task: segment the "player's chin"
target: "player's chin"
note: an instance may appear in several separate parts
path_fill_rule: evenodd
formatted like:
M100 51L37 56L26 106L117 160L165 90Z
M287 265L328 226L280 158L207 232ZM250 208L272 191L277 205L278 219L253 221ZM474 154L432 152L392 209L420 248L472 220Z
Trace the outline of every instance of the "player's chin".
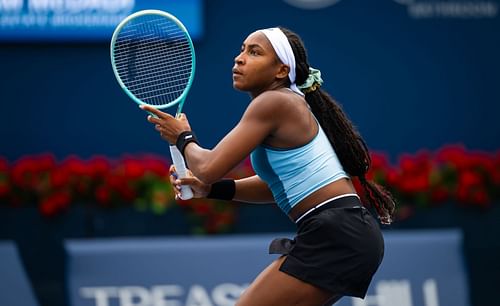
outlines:
M233 88L240 91L246 91L246 88L244 84L233 79Z

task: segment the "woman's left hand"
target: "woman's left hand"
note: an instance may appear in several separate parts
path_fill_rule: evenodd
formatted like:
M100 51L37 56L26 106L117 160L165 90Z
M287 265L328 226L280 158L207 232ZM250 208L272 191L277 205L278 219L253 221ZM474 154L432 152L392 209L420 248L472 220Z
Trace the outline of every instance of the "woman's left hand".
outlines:
M173 188L175 195L176 200L180 199L181 189L181 185L186 185L190 187L193 192L193 198L204 198L209 194L211 189L211 185L204 183L192 174L192 173L188 168L187 172L187 176L184 178L179 178L176 172L175 165L171 165L169 170L170 176L170 182Z
M155 129L160 133L160 136L171 144L175 144L179 135L183 132L192 130L185 114L181 113L178 118L176 118L169 114L161 111L153 107L146 105L140 105L140 108L148 112L153 115L148 116L147 120L151 123L155 125Z

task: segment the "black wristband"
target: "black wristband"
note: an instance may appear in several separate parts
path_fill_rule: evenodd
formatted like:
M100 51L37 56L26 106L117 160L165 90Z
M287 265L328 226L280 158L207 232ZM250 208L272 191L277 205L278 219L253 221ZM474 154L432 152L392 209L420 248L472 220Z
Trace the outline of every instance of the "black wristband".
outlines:
M211 185L211 189L208 195L207 194L207 198L213 199L226 200L231 200L234 198L235 192L235 181L232 179L223 179L217 182L216 182Z
M190 142L194 142L199 145L198 141L195 134L191 131L183 131L178 137L176 141L176 146L182 155L183 157L185 148Z

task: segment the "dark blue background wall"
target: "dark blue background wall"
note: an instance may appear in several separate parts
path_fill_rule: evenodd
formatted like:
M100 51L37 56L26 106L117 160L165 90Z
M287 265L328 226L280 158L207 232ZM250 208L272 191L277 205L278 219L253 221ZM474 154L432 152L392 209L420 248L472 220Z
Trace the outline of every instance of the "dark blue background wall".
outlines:
M500 148L500 126L497 122L500 112L500 0L376 0L342 0L322 10L301 10L279 0L233 1L229 0L206 0L204 6L205 36L195 43L198 63L195 82L184 109L203 145L212 146L237 123L249 100L248 95L232 90L230 69L242 42L249 33L260 28L281 25L291 28L302 36L309 50L311 64L322 70L326 89L339 100L373 149L388 152L393 158L403 152L414 152L422 148L435 149L445 144L461 142L470 148L492 151ZM59 159L74 153L86 158L97 153L117 157L125 153L149 152L169 155L167 146L145 120L146 116L119 88L110 66L108 41L90 43L0 44L0 155L14 160L25 154L54 152ZM43 221L37 212L9 211L1 215L0 238L18 240L39 299L49 305L63 305L63 260L61 240L70 237L82 237L88 234L77 230L87 227L83 214L77 212L51 223ZM471 221L465 239L471 245L466 257L480 265L471 270L472 306L496 305L490 293L497 282L490 265L497 257L488 241L495 241L497 213L478 217L479 221ZM149 234L165 234L168 215L154 217L157 223L147 220L140 224L133 223L126 212L110 221L102 222L110 232L97 231L97 235L119 235L134 231L136 227L147 228ZM489 9L471 14L438 10L440 3L488 3ZM447 210L441 214L427 215L409 226L424 227L439 227L455 225L444 222L450 214ZM414 12L418 9L428 14L427 18L415 18ZM239 222L240 232L248 231L247 223ZM469 220L471 213L466 211L460 220ZM277 223L260 218L271 226Z
M393 157L402 152L414 152L421 148L435 149L444 144L461 142L473 149L496 150L499 146L500 125L496 124L500 108L500 18L498 14L499 1L489 1L497 10L484 18L447 17L442 14L429 18L414 18L411 13L412 6L423 1L400 1L414 4L402 5L393 0L368 1L358 0L343 0L323 10L301 10L281 1L256 0L249 2L227 1L205 1L205 36L196 42L197 64L196 79L184 109L203 144L212 147L238 120L249 100L248 95L232 90L230 68L241 43L249 33L259 28L281 25L293 29L302 36L308 48L311 64L321 69L326 83L324 87L338 99L364 136L372 149L389 152ZM110 67L108 41L82 44L4 44L0 46L0 66L2 73L0 88L1 109L0 114L0 154L12 160L22 155L51 151L61 158L71 153L86 157L96 154L119 156L125 153L151 152L168 154L167 146L145 120L145 116L120 89Z

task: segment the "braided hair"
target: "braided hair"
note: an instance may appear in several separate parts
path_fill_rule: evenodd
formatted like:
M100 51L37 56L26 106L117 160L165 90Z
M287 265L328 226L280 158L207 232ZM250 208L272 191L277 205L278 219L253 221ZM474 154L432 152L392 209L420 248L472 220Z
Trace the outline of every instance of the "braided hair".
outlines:
M325 132L337 155L344 169L349 175L358 177L364 190L369 202L375 209L380 219L383 224L391 224L395 207L395 202L391 194L384 188L371 180L367 180L365 176L371 164L371 160L368 148L364 140L343 111L340 105L327 93L315 85L311 90L305 90L305 99ZM279 27L287 37L294 53L296 64L296 84L300 85L305 82L309 74L310 65L308 63L306 50L302 41L298 35L288 29Z

